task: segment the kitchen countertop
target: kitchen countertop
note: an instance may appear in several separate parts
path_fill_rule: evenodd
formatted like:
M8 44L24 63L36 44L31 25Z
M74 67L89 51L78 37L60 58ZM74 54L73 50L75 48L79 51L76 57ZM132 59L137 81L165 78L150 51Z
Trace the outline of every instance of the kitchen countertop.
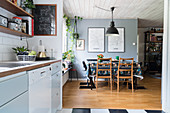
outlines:
M20 66L11 68L5 67L0 67L0 78L3 77L7 76L21 72L30 70L42 67L47 66L54 63L59 62L61 62L61 60L49 60L45 61L41 61L29 62L25 61L27 62L22 62L24 63L32 63L34 64L24 66ZM22 63L21 61L8 61L6 62L0 62L1 63L16 63L21 62Z

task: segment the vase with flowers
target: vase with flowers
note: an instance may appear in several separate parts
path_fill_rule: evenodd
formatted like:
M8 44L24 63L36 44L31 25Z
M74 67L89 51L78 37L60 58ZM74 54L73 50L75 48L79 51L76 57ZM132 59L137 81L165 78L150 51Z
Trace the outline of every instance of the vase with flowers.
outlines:
M103 58L105 56L102 54L97 55L98 58ZM101 62L101 60L98 61Z

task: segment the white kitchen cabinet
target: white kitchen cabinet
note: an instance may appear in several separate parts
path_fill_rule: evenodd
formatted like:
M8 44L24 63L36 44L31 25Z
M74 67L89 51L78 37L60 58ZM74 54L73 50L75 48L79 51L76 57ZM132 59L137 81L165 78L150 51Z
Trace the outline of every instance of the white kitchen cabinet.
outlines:
M48 66L40 68L34 70L28 71L29 79L29 113L51 113L51 66Z
M0 113L29 113L28 106L28 91L26 92L21 95L17 97L11 101L7 103L1 107L0 108Z
M7 76L7 77L0 78L0 92L1 90L0 97L0 113L28 113L28 78L26 72L21 72L23 73L19 73Z
M52 113L56 113L59 108L60 110L61 103L62 105L61 100L62 96L62 92L61 87L62 87L61 83L62 85L61 79L62 81L61 76L61 65L60 67L61 63L59 62L52 65L52 71L51 82L52 80L51 84L52 82L51 87L52 85L51 94L51 107Z
M0 92L1 90L0 97L0 106L1 106L14 98L24 92L28 90L28 78L26 72L21 72L23 73L19 73L7 76L7 77L0 78Z
M60 71L61 71L61 62L56 62L58 63L51 64L52 70L52 74L54 74Z

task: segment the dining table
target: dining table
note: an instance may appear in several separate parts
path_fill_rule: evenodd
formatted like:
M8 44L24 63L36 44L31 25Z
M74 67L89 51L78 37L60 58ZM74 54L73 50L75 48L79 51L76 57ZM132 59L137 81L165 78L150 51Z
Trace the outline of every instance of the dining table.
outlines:
M138 62L136 62L134 61L133 65L133 69L134 83L135 89L141 89L139 88L138 87L137 79L139 78L140 80L144 79L144 78L142 74L142 67L141 69L142 63ZM94 75L96 74L97 60L98 59L87 59L88 64L90 69L89 69L91 73L89 74ZM113 59L112 62L112 74L113 76L117 74L118 68L119 60ZM100 69L107 69L108 67L108 65L103 65L98 67ZM131 67L130 68L128 64L127 66L125 65L124 67L120 67L126 69L130 69ZM103 71L98 73L109 74L109 72L107 71ZM127 72L121 72L121 74L125 74ZM108 63L106 62L100 62L104 64L104 63ZM96 87L94 86L93 86L94 88ZM115 79L117 78L112 78Z

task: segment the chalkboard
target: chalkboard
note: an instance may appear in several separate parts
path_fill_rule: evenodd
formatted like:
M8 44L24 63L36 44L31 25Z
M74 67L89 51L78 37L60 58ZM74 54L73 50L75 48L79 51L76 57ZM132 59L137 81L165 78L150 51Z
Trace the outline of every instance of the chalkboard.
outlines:
M57 9L55 4L37 4L35 9L33 10L34 22L34 35L44 35L42 36L48 35L46 36L53 35L57 35L57 25L56 27L57 22L56 17L57 17L56 12L57 12L56 8Z

